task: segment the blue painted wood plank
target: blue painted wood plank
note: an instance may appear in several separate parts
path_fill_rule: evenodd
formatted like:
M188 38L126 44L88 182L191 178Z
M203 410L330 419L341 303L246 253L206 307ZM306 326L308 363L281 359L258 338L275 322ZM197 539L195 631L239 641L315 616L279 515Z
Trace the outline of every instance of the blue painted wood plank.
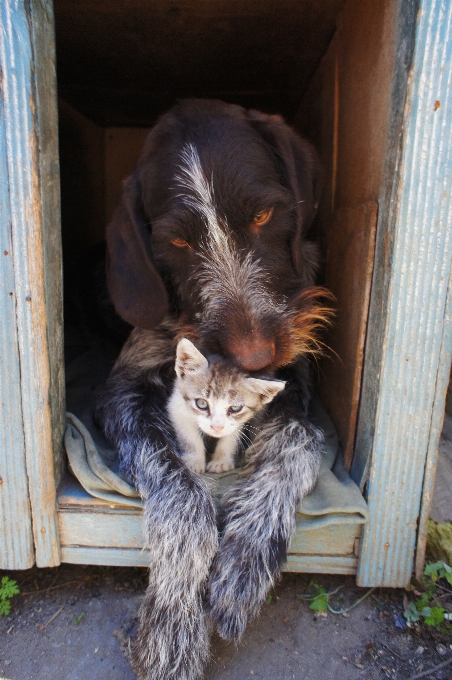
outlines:
M117 566L135 566L148 567L150 559L149 551L145 550L109 548L98 548L74 546L62 547L61 552L62 562L78 564ZM309 573L329 573L351 575L356 574L358 559L353 556L343 556L345 557L316 555L311 556L289 555L282 568L282 572Z
M27 467L30 479L36 479L36 486L30 485L30 495L32 507L36 560L38 567L54 566L60 563L56 508L56 489L64 471L64 457L62 451L62 442L65 423L65 386L63 344L62 244L61 239L59 159L55 39L54 30L53 0L34 0L24 6L29 8L30 39L32 50L32 80L35 99L33 111L34 132L36 144L32 158L36 183L35 204L40 206L36 213L36 231L42 244L42 260L36 262L32 251L33 285L39 294L40 311L35 318L34 336L39 332L42 338L42 350L35 365L38 380L45 396L46 409L42 422L42 446L38 456L34 448L27 449ZM31 406L34 410L38 404L33 396ZM33 338L27 337L25 342L30 343Z
M53 393L62 383L54 378L62 369L52 370L55 363L61 365L61 356L54 357L51 352L59 344L53 338L62 335L58 325L50 326L48 320L56 317L50 311L61 287L45 270L47 264L58 272L58 253L55 248L49 250L49 244L59 238L59 206L51 196L58 196L58 167L49 170L48 164L50 157L57 159L56 143L51 150L42 134L42 119L39 114L53 109L43 107L41 78L48 82L43 75L43 50L53 51L52 6L50 1L7 0L0 4L0 23L2 27L2 61L5 125L5 146L11 214L11 247L16 297L15 318L20 365L21 407L30 500L33 519L33 532L38 566L51 566L59 563L59 557L56 510L55 461L59 454L58 437L62 434L54 429L55 422L61 422L61 400ZM56 108L53 104L54 113L46 124L54 129L51 133L56 141ZM53 80L47 96L54 99L56 95L54 71ZM53 300L51 286L58 286ZM49 185L57 185L49 195Z
M368 479L375 429L375 416L377 409L381 376L381 368L388 303L389 289L392 273L395 226L397 214L397 201L407 96L415 43L418 4L417 0L395 0L391 3L394 23L392 44L394 52L390 76L392 83L392 90L389 103L387 131L381 141L384 146L384 166L380 184L378 200L378 215L375 254L362 380L361 392L353 460L350 473L355 482L363 489Z
M150 556L147 550L109 548L90 548L75 546L62 547L61 552L62 562L77 564L120 566L138 566L149 567ZM356 573L358 559L353 556L329 556L315 555L311 556L289 555L287 561L283 566L282 571L287 572L312 573L328 573L352 575Z
M29 504L23 427L20 378L20 368L15 307L16 301L11 238L11 219L10 198L7 179L8 175L6 160L6 137L3 94L0 88L0 181L0 374L0 569L23 569L31 567L34 561L30 502ZM0 32L0 63L4 65L4 46Z
M75 479L68 475L59 491L59 533L61 544L61 558L63 562L86 564L100 564L122 566L148 566L150 557L148 551L144 549L144 538L142 530L142 514L140 510L111 504L91 496L83 490ZM356 547L357 540L362 531L362 525L359 521L354 524L344 523L315 528L303 529L303 522L298 522L289 550L287 561L283 567L284 571L320 573L355 574L358 561Z
M282 571L300 573L318 573L339 574L352 575L356 574L358 563L358 558L353 555L347 556L311 555L293 555L289 554L286 561L282 567Z
M86 508L59 509L59 536L62 547L76 546L91 548L142 549L145 543L142 526L142 515L140 511L121 508L111 509L107 505L102 508ZM362 524L344 524L331 525L307 530L297 527L290 545L289 553L293 555L324 555L330 557L339 555L344 556L353 554L356 540L362 535Z
M443 334L442 346L440 352L440 360L441 364L436 383L435 398L432 413L432 418L422 494L422 508L420 517L417 543L415 575L419 580L423 575L427 539L428 523L434 490L438 452L438 443L443 426L446 395L449 386L450 368L450 358L452 354L452 276L449 285L446 307L446 313Z
M396 216L386 318L384 328L379 389L368 491L370 519L364 530L357 581L359 585L404 586L411 577L425 468L429 446L436 446L438 431L432 423L444 402L437 399L434 412L436 384L443 382L450 365L450 345L443 341L446 323L446 299L452 257L450 184L452 173L452 14L447 0L421 1L417 25L414 58L404 119L404 138L400 163L400 178L393 206Z
M147 550L106 548L96 548L72 546L61 548L61 556L62 562L77 564L117 566L139 566L148 568L150 561L150 555Z
M39 147L37 159L39 166L39 192L41 203L41 224L43 244L43 280L46 324L47 328L47 361L49 369L49 386L48 397L50 404L54 472L56 487L60 482L65 471L64 457L62 453L62 441L66 418L63 334L63 288L60 189L60 170L59 163L55 33L53 7L53 0L34 0L30 5L31 17L30 26L33 60L34 82L36 102L35 107L35 126ZM38 563L45 562L46 549L43 545L44 553L41 560L41 548L39 543L36 548ZM41 474L47 473L45 468Z
M142 549L145 543L143 533L141 512L124 512L118 511L92 512L84 510L81 511L59 512L59 531L61 546L79 546L95 548Z

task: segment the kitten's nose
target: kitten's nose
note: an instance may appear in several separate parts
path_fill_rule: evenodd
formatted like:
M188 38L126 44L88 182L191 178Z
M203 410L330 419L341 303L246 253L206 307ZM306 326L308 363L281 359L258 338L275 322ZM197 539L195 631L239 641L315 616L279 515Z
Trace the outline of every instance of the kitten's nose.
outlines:
M224 426L222 425L211 425L211 429L217 434L219 434L224 430Z

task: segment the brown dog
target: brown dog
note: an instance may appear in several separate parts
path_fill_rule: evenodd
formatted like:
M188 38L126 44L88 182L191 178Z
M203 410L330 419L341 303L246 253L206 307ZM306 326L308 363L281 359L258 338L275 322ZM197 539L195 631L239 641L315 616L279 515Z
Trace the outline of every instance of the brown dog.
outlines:
M190 100L181 103L158 121L148 138L134 174L125 181L123 195L107 233L109 290L118 313L135 327L116 364L96 411L105 431L119 451L123 469L133 475L145 502L145 535L152 554L150 582L140 613L140 626L132 660L140 678L190 680L200 677L208 655L210 621L225 639L240 639L248 620L257 613L284 559L294 526L296 505L313 487L318 473L320 433L305 419L310 398L305 353L315 349L317 327L328 315L316 302L320 290L313 287L317 249L305 238L320 199L321 171L314 150L278 118L217 101ZM203 478L186 467L165 410L174 375L175 343L179 334L189 335L207 351L222 354L247 372L270 371L288 384L268 407L263 424L248 452L249 470L225 499L219 538L212 496Z

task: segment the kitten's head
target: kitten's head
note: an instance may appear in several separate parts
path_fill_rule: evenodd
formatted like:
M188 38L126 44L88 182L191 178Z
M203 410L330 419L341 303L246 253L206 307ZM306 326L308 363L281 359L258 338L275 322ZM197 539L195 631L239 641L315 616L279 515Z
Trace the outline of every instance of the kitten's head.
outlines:
M177 386L196 420L200 429L208 435L219 438L231 434L252 418L285 387L285 381L253 378L248 376L228 361L219 357L214 357L209 361L188 339L184 338L177 344L175 369L177 376Z

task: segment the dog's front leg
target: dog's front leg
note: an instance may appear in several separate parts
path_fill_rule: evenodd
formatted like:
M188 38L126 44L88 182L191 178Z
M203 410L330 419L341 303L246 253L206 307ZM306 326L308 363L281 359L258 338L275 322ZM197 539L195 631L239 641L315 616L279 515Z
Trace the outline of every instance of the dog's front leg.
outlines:
M123 470L131 473L144 500L143 522L146 544L150 551L149 584L139 611L138 633L132 649L132 664L140 680L199 680L209 656L210 630L203 604L207 580L212 561L218 546L218 536L213 499L205 480L186 466L177 450L177 444L166 414L167 393L156 384L151 389L147 380L142 377L135 379L119 374L111 376L97 409L98 419L103 423L106 434L119 450Z
M228 494L224 501L224 528L219 550L214 561L208 587L210 612L221 636L226 639L240 640L248 621L257 614L278 574L294 529L296 508L302 497L312 489L317 478L320 465L320 446L322 439L321 433L305 420L294 417L294 404L292 390L275 403L269 418L262 428L249 451L250 461L250 474L242 479Z
M203 479L185 467L177 469L162 464L165 460L165 451L156 449L148 442L142 447L138 487L144 499L144 526L151 557L148 588L139 611L139 624L137 637L133 647L132 664L141 680L194 680L202 677L204 667L209 657L210 629L203 605L203 599L209 571L218 543L215 515L211 496Z

